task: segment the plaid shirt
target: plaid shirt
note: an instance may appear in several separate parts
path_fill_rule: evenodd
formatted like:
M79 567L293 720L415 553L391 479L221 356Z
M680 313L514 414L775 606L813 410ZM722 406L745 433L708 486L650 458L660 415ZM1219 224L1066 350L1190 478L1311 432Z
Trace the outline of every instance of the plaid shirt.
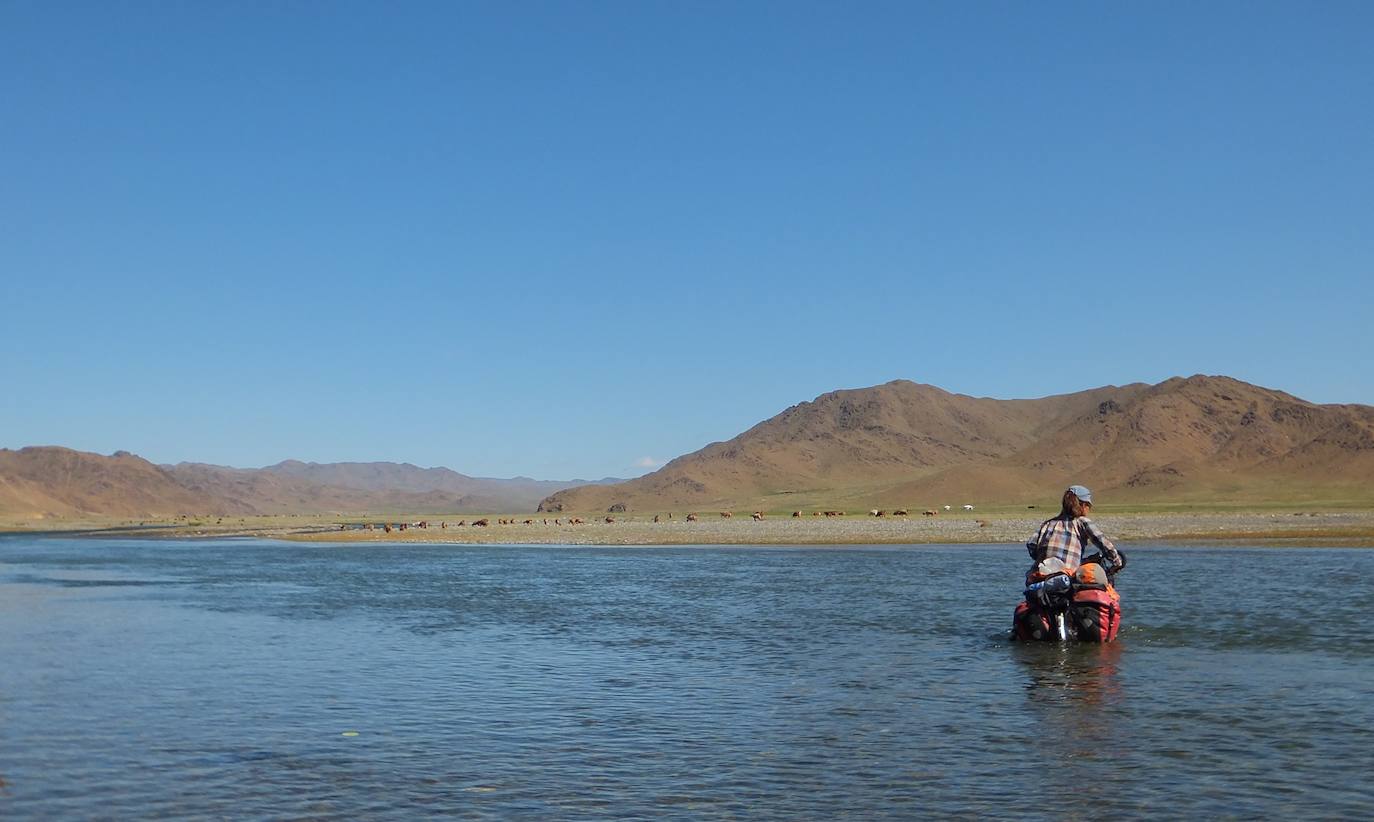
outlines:
M1074 519L1054 518L1043 522L1037 533L1026 545L1028 552L1035 562L1050 558L1058 558L1070 567L1077 567L1081 561L1084 544L1089 542L1096 546L1113 566L1120 565L1120 557L1114 545L1088 517L1079 517Z

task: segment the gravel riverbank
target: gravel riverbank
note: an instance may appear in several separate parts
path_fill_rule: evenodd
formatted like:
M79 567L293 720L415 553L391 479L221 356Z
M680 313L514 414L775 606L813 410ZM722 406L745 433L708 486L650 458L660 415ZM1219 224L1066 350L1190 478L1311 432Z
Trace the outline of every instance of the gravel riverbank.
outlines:
M654 523L651 517L618 516L608 523L604 518L569 526L565 517L516 518L511 524L472 525L439 527L439 521L430 521L429 527L392 531L330 528L298 529L271 535L289 539L334 542L426 542L468 544L587 544L610 545L757 544L780 545L831 544L923 544L1024 542L1034 531L1043 517L988 518L958 517L922 517L766 518L758 522L746 517L704 517L693 523L680 518ZM1281 540L1285 542L1374 546L1374 512L1303 515L1259 513L1187 514L1134 514L1094 518L1111 539L1120 542L1186 540Z

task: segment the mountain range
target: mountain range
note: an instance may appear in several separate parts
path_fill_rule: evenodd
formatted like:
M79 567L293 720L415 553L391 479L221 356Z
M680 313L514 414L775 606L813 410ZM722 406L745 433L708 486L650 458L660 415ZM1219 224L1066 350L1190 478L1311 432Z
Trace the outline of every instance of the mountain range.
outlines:
M542 481L522 477L501 479L471 477L445 468L422 468L406 463L308 463L290 460L256 470L185 462L174 465L157 465L127 452L103 455L52 446L0 449L0 515L40 518L56 518L88 516L153 517L189 513L231 515L350 512L456 513L531 510L546 496L561 489L588 484L586 480Z
M1151 385L1140 383L1027 400L979 399L904 380L866 388L831 392L792 407L733 438L677 458L653 473L620 484L562 490L540 503L543 511L640 510L720 507L769 510L823 506L925 506L951 502L1054 504L1063 488L1076 481L1103 492L1099 498L1125 502L1272 502L1320 499L1374 502L1374 406L1320 405L1230 378L1200 375Z
M972 397L903 379L867 388L834 391L793 406L727 441L710 444L636 480L566 481L473 478L448 469L392 463L305 463L291 460L256 470L190 463L158 466L124 451L107 456L54 447L0 449L0 514L13 517L154 516L187 513L227 515L348 512L445 513L544 511L776 510L855 506L920 507L956 502L1053 505L1062 489L1073 482L1089 485L1105 500L1127 503L1233 503L1333 501L1374 506L1374 406L1321 405L1231 378L1199 375L1156 383L1109 386L1045 398L1008 400Z

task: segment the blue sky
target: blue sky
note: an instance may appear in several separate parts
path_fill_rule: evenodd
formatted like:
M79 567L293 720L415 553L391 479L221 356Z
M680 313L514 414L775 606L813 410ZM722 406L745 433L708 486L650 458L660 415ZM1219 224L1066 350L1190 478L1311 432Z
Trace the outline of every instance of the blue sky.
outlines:
M722 438L823 391L907 378L978 396L1029 397L1197 373L1227 374L1321 402L1374 402L1374 49L1374 6L1367 3L372 3L74 3L3 0L0 20L0 446L47 444L252 467L282 460L404 460L484 475L560 478L625 475Z

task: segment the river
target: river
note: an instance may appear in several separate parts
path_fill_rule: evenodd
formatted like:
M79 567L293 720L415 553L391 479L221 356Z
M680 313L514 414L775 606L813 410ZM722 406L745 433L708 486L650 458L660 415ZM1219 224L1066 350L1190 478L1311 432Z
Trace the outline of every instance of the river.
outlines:
M200 817L345 818L819 818L1188 816L1371 817L1374 806L1374 639L1362 619L1374 614L1374 550L1126 546L1132 563L1119 579L1125 614L1120 640L1109 646L1018 645L1004 639L1027 559L1019 546L749 547L633 548L296 544L243 540L194 541L0 536L0 819Z

